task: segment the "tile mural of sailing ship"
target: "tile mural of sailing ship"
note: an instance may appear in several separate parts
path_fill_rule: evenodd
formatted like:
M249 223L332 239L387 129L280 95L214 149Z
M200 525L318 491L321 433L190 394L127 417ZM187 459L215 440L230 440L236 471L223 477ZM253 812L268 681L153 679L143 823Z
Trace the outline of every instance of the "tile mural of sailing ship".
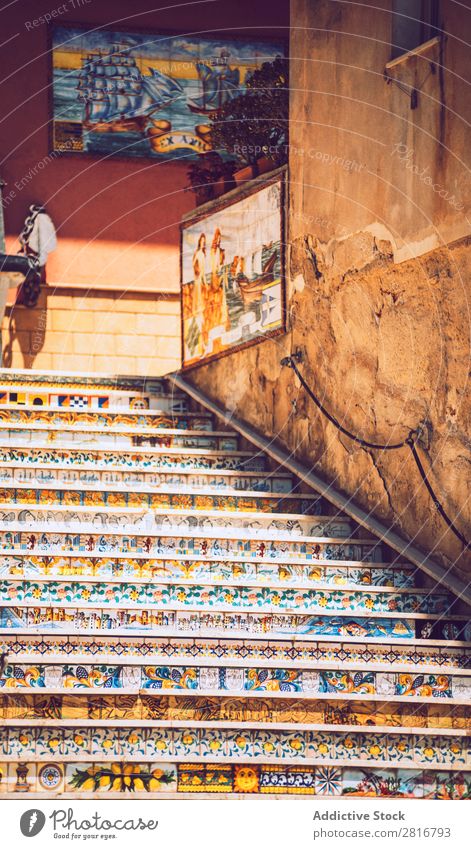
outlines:
M246 74L284 53L281 43L213 40L137 32L87 31L76 27L58 26L53 28L52 45L53 83L53 150L161 158L192 158L211 149L208 117L243 90Z

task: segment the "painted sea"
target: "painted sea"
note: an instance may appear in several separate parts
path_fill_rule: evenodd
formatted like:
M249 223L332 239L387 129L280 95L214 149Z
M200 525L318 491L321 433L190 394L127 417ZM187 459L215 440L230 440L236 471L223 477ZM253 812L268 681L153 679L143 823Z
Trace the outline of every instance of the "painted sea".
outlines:
M117 154L124 156L151 156L157 159L168 159L169 154L154 151L148 138L141 133L129 132L91 132L83 128L82 134L85 151L96 153L103 156ZM77 95L78 73L56 69L53 73L54 119L63 121L82 122L84 118L84 107ZM197 116L191 113L187 105L188 99L200 95L198 84L191 80L179 80L184 90L184 94L170 106L162 108L154 115L160 121L165 120L171 123L171 130L185 133L196 134L196 127L208 120L203 116ZM190 160L195 158L195 152L184 148L171 150L171 158Z

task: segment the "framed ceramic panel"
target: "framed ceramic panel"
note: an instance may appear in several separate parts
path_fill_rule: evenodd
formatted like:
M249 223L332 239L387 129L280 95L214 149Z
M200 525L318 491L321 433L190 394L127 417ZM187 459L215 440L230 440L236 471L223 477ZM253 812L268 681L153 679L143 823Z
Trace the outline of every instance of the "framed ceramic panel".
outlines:
M262 184L258 183L246 192L239 193L229 201L213 204L207 213L184 221L182 226L181 255L182 343L182 367L190 367L235 351L285 331L284 230L283 214L284 206L284 179L279 176Z
M51 27L52 85L52 151L122 157L146 157L167 162L172 159L187 161L211 149L209 118L223 105L245 90L245 78L261 65L285 54L285 46L282 42L241 39L226 40L173 34L115 30L70 25Z

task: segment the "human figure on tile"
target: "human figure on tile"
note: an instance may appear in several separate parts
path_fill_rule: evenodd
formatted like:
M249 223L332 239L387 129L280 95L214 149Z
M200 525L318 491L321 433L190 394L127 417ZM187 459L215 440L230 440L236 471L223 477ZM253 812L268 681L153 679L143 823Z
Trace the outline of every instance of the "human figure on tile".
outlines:
M227 308L224 275L225 252L221 245L222 235L220 229L216 228L213 239L211 249L211 327L217 327L227 322Z
M194 354L196 356L201 356L208 341L208 332L207 321L205 322L204 315L208 305L208 288L206 284L206 236L202 232L199 237L196 250L193 256L193 282L192 314L197 325L199 333L198 344Z

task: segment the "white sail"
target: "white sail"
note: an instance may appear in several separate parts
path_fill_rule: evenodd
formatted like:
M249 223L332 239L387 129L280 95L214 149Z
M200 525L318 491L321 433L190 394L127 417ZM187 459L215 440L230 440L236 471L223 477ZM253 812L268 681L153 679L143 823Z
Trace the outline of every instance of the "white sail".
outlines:
M132 104L131 100L128 96L124 94L118 93L116 96L117 107L118 111L123 116L127 111L132 109Z
M262 247L253 252L251 260L251 276L255 277L262 274Z
M150 67L150 75L143 77L132 56L127 55L128 48L123 49L117 44L108 54L90 55L83 63L82 69L78 74L78 82L77 87L79 99L88 103L88 117L91 122L105 121L109 122L149 115L180 97L183 92L182 86L170 77Z
M90 120L96 122L106 120L109 109L109 99L103 92L96 92L93 96L90 102Z

